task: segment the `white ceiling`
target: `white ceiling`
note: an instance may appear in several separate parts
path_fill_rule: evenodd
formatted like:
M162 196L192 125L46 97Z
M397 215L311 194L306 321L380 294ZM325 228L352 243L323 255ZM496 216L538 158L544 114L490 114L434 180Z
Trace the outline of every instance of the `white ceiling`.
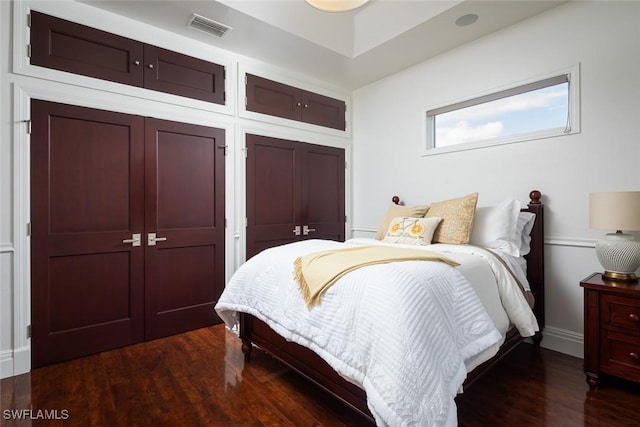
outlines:
M566 0L461 0L451 1L429 0L372 0L363 7L349 12L335 13L322 12L310 6L303 0L186 0L182 1L152 0L115 1L111 0L80 0L87 4L138 20L234 52L247 56L351 90L358 88L451 49L553 8ZM193 12L232 27L231 31L220 39L186 26ZM474 24L462 28L454 24L457 18L470 13L480 16Z

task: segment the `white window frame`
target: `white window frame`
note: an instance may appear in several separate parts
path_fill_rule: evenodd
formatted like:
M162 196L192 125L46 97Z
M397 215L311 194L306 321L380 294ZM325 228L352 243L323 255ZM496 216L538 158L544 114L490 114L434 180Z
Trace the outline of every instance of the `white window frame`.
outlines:
M478 94L474 96L425 109L423 113L426 120L423 156L429 156L501 145L575 134L580 132L580 66L576 65L550 73L506 86ZM520 88L529 87L528 91L536 90L536 84L565 74L569 83L568 116L567 125L559 128L548 129L505 137L473 141L442 147L435 147L435 116L444 112L453 111L473 105L477 105L495 99L499 99L510 96Z

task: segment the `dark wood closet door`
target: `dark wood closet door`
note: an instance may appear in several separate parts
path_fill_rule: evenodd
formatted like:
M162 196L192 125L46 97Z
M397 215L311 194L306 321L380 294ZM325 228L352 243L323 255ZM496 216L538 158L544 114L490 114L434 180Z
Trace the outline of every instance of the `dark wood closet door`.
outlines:
M308 225L309 231L307 237L340 241L345 241L345 149L307 144L303 144L305 156L305 171L302 182L302 210L303 223Z
M213 308L224 286L224 130L152 119L146 119L145 211L146 221L145 249L146 293L146 340L210 325L221 322ZM156 233L158 242L149 241L149 233Z
M144 216L143 195L143 143L144 121L142 117L40 101L32 101L31 170L31 227L32 363L34 368L67 359L141 341L144 333L143 305L143 247L123 242L132 238L133 233L142 233Z
M309 238L319 238L343 241L345 236L345 188L345 153L343 149L247 134L247 259L267 248Z
M302 179L301 161L299 148L299 143L291 141L255 135L247 135L247 246L246 253L247 259L267 248L292 242L301 238L295 232L295 228L302 225L301 208L301 188L299 184Z

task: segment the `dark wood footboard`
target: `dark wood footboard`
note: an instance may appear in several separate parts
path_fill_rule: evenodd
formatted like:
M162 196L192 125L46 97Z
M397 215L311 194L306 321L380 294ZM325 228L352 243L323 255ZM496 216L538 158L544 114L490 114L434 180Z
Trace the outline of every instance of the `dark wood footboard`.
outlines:
M284 339L263 322L248 314L240 313L240 334L245 361L249 362L251 352L254 345L281 361L350 407L370 422L375 422L367 407L366 394L362 389L341 377L321 358L315 353L307 348ZM534 311L541 330L544 326L544 229L543 206L540 192L535 190L530 193L530 202L527 208L522 210L536 214L536 219L531 235L531 250L527 257L527 274L531 289L535 299ZM488 371L523 340L516 329L512 328L508 332L504 343L496 355L470 372L464 384L465 389L469 387ZM543 334L539 333L532 339L538 346ZM399 198L394 197L394 202L398 204Z

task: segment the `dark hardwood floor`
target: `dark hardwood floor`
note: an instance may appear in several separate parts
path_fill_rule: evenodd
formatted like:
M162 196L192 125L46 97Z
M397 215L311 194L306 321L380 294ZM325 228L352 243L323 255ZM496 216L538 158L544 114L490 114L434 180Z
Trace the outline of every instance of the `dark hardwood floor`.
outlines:
M220 325L127 347L37 369L27 374L1 380L1 426L59 425L72 426L356 426L364 424L361 419L340 403L326 396L314 386L260 351L253 351L251 363L244 365L239 338ZM640 426L640 385L612 379L596 392L589 392L582 371L582 360L526 344L522 344L492 371L457 399L460 426ZM20 415L32 419L22 420L14 418ZM38 419L47 417L59 418L49 421Z

